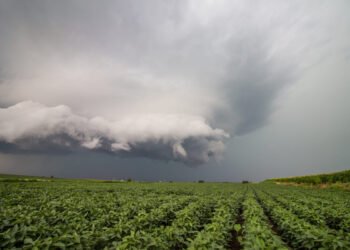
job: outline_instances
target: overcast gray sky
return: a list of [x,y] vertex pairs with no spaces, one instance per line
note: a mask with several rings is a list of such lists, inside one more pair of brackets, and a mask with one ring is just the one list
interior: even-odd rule
[[124,1],[72,1],[2,0],[0,4],[0,172],[68,177],[111,178],[132,178],[142,180],[175,180],[186,181],[202,179],[216,181],[261,180],[265,178],[342,170],[350,167],[350,50],[350,1]]

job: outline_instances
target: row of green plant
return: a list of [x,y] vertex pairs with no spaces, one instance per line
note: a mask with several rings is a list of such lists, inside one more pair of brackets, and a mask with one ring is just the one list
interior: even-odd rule
[[130,249],[151,248],[155,249],[184,248],[211,220],[214,211],[221,200],[231,197],[241,190],[240,185],[232,184],[204,184],[169,183],[165,184],[153,183],[131,183],[127,184],[65,181],[66,182],[55,181],[57,182],[37,183],[33,182],[5,183],[0,184],[0,249],[11,249],[15,248],[28,249],[98,249],[109,248]]
[[267,191],[275,201],[279,202],[282,206],[291,211],[299,217],[307,221],[312,224],[316,225],[320,227],[328,227],[332,229],[350,232],[350,211],[349,206],[345,203],[330,202],[326,200],[312,197],[304,195],[302,193],[291,190],[287,192],[282,192],[279,190],[268,189]]
[[197,201],[192,203],[188,206],[176,213],[175,218],[170,225],[156,227],[149,231],[146,230],[134,231],[129,235],[123,238],[121,242],[116,244],[117,249],[183,249],[187,247],[189,242],[204,226],[211,219],[214,207],[216,203],[216,199],[211,196],[206,197],[202,197]]
[[[195,204],[198,198],[192,197],[185,196],[183,197],[174,197],[170,201],[155,207],[150,211],[143,210],[139,211],[135,217],[131,219],[124,218],[119,221],[119,223],[99,233],[96,244],[93,246],[96,248],[112,247],[116,247],[117,245],[121,248],[126,246],[132,248],[131,244],[124,244],[126,239],[135,237],[138,234],[135,232],[148,232],[157,228],[161,228],[171,224],[171,222],[175,219],[178,212],[186,209],[189,203]],[[133,243],[137,240],[133,239]]]
[[244,249],[248,250],[263,249],[268,249],[275,250],[273,249],[287,250],[288,248],[286,245],[277,234],[273,232],[272,227],[262,208],[259,203],[258,203],[252,190],[250,190],[247,195],[243,203],[243,216],[244,220],[243,231],[243,245]]
[[228,249],[239,247],[246,249],[350,249],[349,217],[350,193],[338,190],[320,190],[266,183],[262,184],[196,183],[109,183],[86,181],[57,181],[51,182],[0,182],[0,249],[193,249]]
[[231,197],[224,197],[219,201],[211,222],[205,226],[203,230],[197,234],[197,235],[189,244],[188,248],[192,250],[201,249],[225,249],[229,247],[229,243],[232,239],[232,233],[236,227],[240,225],[235,223],[239,214],[239,210],[243,196],[243,191],[237,193]]
[[313,225],[302,219],[287,209],[283,207],[268,195],[260,190],[257,190],[258,197],[265,210],[272,220],[275,225],[276,225],[281,236],[291,247],[298,249],[350,249],[350,239],[349,235],[331,231],[324,228]]
[[[128,221],[137,216],[140,212],[147,213],[155,207],[174,199],[173,195],[165,196],[156,196],[150,193],[141,197],[132,195],[132,193],[99,192],[63,191],[59,189],[53,189],[48,192],[44,191],[35,193],[20,191],[7,196],[4,205],[13,197],[13,201],[9,202],[10,206],[0,206],[0,213],[0,248],[11,248],[15,247],[34,248],[56,247],[61,246],[85,249],[91,246],[97,245],[102,241],[104,237],[108,237],[108,229],[115,227],[123,222]],[[18,196],[22,196],[22,200],[18,199]]]

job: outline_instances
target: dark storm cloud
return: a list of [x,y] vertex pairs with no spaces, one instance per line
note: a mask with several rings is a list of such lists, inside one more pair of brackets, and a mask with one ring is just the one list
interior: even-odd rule
[[[64,134],[57,134],[59,135],[50,136],[44,139],[42,138],[38,138],[34,136],[28,138],[17,140],[15,143],[13,142],[10,143],[5,141],[0,142],[0,152],[14,154],[47,154],[51,155],[56,154],[67,154],[72,152],[72,149],[76,149],[79,147],[79,143],[68,136]],[[69,145],[69,147],[66,146]]]
[[3,142],[0,148],[5,152],[60,153],[81,150],[91,150],[126,156],[143,156],[156,159],[180,161],[189,164],[197,164],[207,162],[210,156],[217,156],[223,151],[223,140],[229,136],[221,129],[213,129],[200,117],[181,115],[150,115],[130,117],[115,121],[110,121],[100,117],[87,118],[75,114],[66,106],[47,107],[33,102],[23,102],[7,108],[0,110],[0,141]]
[[[291,60],[285,63],[281,66],[278,62],[271,59],[267,59],[266,51],[265,51],[257,45],[254,47],[250,47],[246,55],[248,57],[245,63],[239,67],[239,72],[233,80],[232,78],[233,84],[236,84],[234,91],[229,92],[229,97],[232,106],[239,117],[239,121],[234,130],[236,135],[242,135],[251,132],[264,126],[268,120],[271,113],[274,110],[273,105],[276,97],[287,85],[292,83],[298,70],[297,63]],[[227,84],[230,85],[230,78]],[[235,64],[230,67],[234,68]]]
[[322,57],[332,35],[327,33],[330,18],[324,18],[325,12],[311,12],[323,5],[318,2],[288,2],[272,1],[261,3],[230,1],[146,1],[101,1],[97,2],[75,1],[0,1],[0,129],[1,150],[6,152],[45,152],[87,150],[101,151],[129,157],[138,156],[196,164],[208,162],[210,157],[219,157],[224,148],[224,142],[229,136],[244,135],[265,126],[275,107],[275,100],[286,86],[300,79],[303,71]]

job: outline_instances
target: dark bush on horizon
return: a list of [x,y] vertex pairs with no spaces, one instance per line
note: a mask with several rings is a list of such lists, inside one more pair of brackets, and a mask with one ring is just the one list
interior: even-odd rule
[[349,183],[350,181],[350,169],[345,171],[335,173],[327,174],[313,175],[296,177],[284,178],[280,178],[274,179],[274,181],[281,182],[305,183],[315,185],[319,184],[336,183]]

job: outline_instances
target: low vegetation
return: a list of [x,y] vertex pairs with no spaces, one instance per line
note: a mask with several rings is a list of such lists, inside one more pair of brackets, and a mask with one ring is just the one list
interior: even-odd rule
[[[258,184],[210,183],[164,183],[113,182],[55,179],[51,181],[0,181],[0,249],[350,249],[350,193],[342,190],[331,190],[307,189],[299,187],[276,185],[270,182]],[[49,180],[49,178],[27,178],[36,180],[40,179]]]
[[313,175],[301,176],[284,178],[280,178],[270,179],[270,181],[286,183],[308,184],[314,184],[312,185],[323,184],[346,183],[350,183],[350,170],[345,170],[347,171],[343,171],[334,173],[323,174]]

